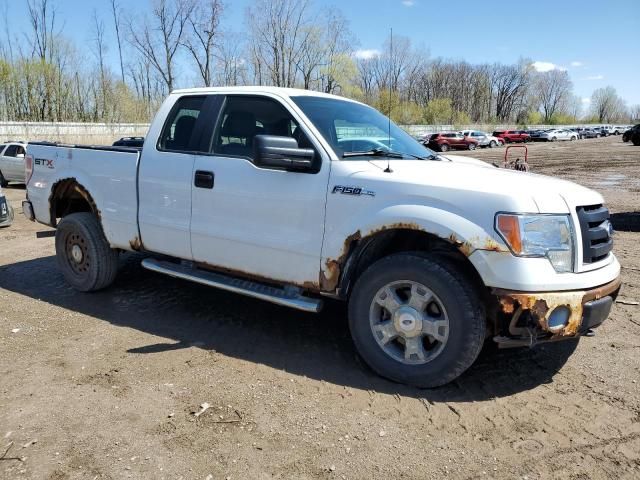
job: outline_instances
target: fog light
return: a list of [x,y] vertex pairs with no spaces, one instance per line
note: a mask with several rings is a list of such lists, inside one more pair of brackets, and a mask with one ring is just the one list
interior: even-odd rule
[[565,327],[568,323],[571,314],[571,310],[566,306],[559,306],[554,309],[551,313],[548,318],[548,327],[552,330],[556,330]]

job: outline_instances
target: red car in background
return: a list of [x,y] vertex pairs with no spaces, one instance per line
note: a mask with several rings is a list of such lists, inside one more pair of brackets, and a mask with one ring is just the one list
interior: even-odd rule
[[529,134],[524,131],[520,130],[500,130],[493,132],[493,136],[504,139],[505,143],[529,142],[531,138]]
[[464,149],[473,150],[477,147],[479,142],[474,139],[455,132],[446,132],[444,133],[437,133],[430,136],[428,141],[424,142],[427,147],[433,150],[445,152],[451,149]]

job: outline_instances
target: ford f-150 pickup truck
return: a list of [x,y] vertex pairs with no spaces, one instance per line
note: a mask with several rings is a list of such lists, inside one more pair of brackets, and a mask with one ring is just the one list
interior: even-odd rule
[[[58,265],[67,281],[80,292],[107,288],[116,278],[120,251],[144,251],[143,268],[306,311],[319,312],[325,297],[348,301],[348,323],[358,352],[375,371],[392,380],[429,388],[454,380],[473,363],[487,338],[506,348],[578,337],[605,321],[620,287],[620,266],[612,251],[612,229],[600,194],[567,181],[504,169],[431,152],[370,106],[343,98],[309,91],[263,87],[230,87],[174,91],[164,102],[151,125],[142,149],[35,143],[26,146],[27,198],[22,207],[29,218],[56,228],[55,241]],[[389,139],[362,151],[346,138]]]

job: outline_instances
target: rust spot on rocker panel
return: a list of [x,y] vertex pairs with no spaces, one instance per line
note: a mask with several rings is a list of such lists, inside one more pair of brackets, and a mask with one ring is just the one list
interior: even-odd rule
[[228,275],[234,277],[238,277],[257,282],[276,286],[287,285],[292,285],[302,289],[316,292],[320,290],[319,285],[315,282],[306,281],[302,283],[297,283],[290,280],[285,280],[272,278],[258,275],[240,270],[223,267],[204,262],[196,262],[195,264],[198,268]]
[[142,248],[142,244],[140,239],[137,235],[131,241],[130,239],[129,244],[132,250],[136,251],[140,251]]
[[[527,334],[526,328],[520,327],[516,325],[518,318],[525,312],[529,312],[536,323],[536,327],[544,332],[551,333],[553,338],[574,336],[578,333],[582,321],[584,304],[590,301],[599,299],[605,296],[617,294],[621,284],[620,279],[616,279],[608,284],[588,291],[548,292],[531,293],[515,292],[498,289],[494,289],[493,293],[497,296],[501,312],[511,317],[509,331],[513,336]],[[567,307],[570,313],[567,324],[563,327],[553,328],[549,326],[549,318],[552,312],[559,307]]]

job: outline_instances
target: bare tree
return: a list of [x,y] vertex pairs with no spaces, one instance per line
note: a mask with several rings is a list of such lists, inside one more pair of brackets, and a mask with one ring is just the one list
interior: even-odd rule
[[591,108],[595,116],[597,116],[599,122],[609,122],[623,117],[625,108],[624,103],[612,86],[608,86],[603,88],[598,89],[593,92],[591,100]]
[[33,33],[30,39],[32,50],[32,55],[44,61],[50,58],[53,39],[55,26],[56,10],[52,7],[48,0],[28,0],[27,5],[28,7],[29,19]]
[[121,74],[121,79],[124,84],[125,82],[125,74],[123,61],[122,48],[120,29],[121,24],[120,19],[120,9],[116,1],[117,0],[110,0],[110,4],[113,18],[116,35],[117,42],[118,46],[119,59]]
[[550,123],[553,116],[567,105],[572,87],[572,83],[567,72],[554,69],[546,72],[537,73],[534,84],[536,96],[538,97],[545,123]]
[[223,3],[219,0],[204,0],[204,2],[200,2],[195,5],[188,16],[188,24],[190,27],[182,43],[190,54],[197,66],[204,86],[211,86],[213,78],[212,69],[214,62],[214,53],[217,46],[216,41],[219,33],[218,28],[223,9]]
[[221,40],[218,46],[218,60],[216,66],[217,73],[213,76],[218,84],[235,86],[247,83],[247,62],[244,56],[244,43],[241,35],[235,32],[221,33]]
[[92,41],[95,55],[97,59],[100,78],[100,92],[95,94],[96,103],[100,102],[102,109],[102,117],[104,117],[107,111],[107,82],[104,57],[105,55],[106,49],[104,37],[104,22],[99,18],[96,10],[93,10],[93,17],[94,34]]
[[158,73],[164,81],[166,88],[169,92],[173,90],[176,78],[175,69],[176,55],[185,35],[185,28],[193,7],[193,2],[189,0],[155,0],[151,15],[151,26],[145,20],[139,32],[136,23],[130,21],[129,26],[130,43],[151,65]]
[[252,61],[259,72],[260,81],[263,81],[263,68],[268,74],[270,82],[275,86],[288,87],[294,87],[296,82],[297,65],[309,39],[310,31],[306,28],[309,24],[308,13],[309,0],[256,0],[253,6],[246,9],[246,22],[250,33],[252,44]]

